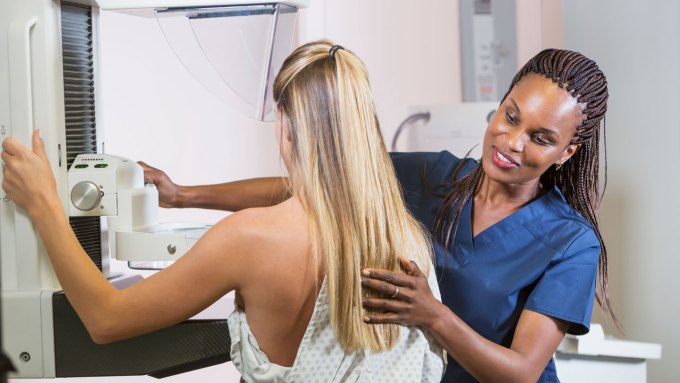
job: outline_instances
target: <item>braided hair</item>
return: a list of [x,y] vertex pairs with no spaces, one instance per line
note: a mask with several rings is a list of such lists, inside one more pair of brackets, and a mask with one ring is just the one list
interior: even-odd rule
[[[604,121],[607,108],[608,93],[606,77],[595,62],[577,52],[555,49],[547,49],[540,52],[525,64],[516,75],[501,102],[503,102],[513,88],[525,75],[533,73],[545,76],[577,99],[578,103],[584,106],[583,111],[584,119],[577,128],[571,144],[581,145],[574,155],[560,167],[553,165],[540,177],[541,184],[547,188],[558,186],[567,202],[591,224],[600,242],[600,250],[598,271],[599,283],[596,299],[605,312],[611,316],[618,327],[619,323],[611,308],[608,291],[607,250],[600,231],[598,214],[600,203],[599,178],[599,155],[600,123]],[[459,179],[455,179],[459,169],[453,172],[452,191],[446,195],[435,220],[435,232],[438,238],[448,248],[457,227],[458,221],[464,206],[475,193],[484,174],[481,161],[472,171]],[[605,138],[605,188],[606,186],[606,136]]]

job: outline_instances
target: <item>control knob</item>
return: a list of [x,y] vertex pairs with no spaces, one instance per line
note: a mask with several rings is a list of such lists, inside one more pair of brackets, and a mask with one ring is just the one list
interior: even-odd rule
[[71,201],[76,208],[82,211],[90,211],[100,204],[103,193],[99,189],[95,183],[88,181],[82,181],[74,186],[70,193]]

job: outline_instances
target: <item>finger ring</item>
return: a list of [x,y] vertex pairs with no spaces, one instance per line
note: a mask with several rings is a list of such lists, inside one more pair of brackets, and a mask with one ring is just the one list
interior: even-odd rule
[[391,299],[396,298],[398,296],[399,292],[399,286],[395,286],[395,288],[396,288],[394,293],[390,296],[388,297]]

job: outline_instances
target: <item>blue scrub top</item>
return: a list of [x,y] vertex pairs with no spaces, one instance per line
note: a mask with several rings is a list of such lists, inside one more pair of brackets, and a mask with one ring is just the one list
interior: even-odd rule
[[[452,244],[448,250],[435,238],[436,271],[443,303],[483,337],[509,348],[521,313],[526,308],[570,323],[568,333],[580,335],[588,332],[594,297],[600,246],[597,236],[589,223],[567,203],[557,187],[480,233],[473,239],[471,222],[472,198],[467,202],[461,214]],[[438,153],[392,153],[392,159],[403,190],[406,203],[414,216],[426,226],[434,237],[434,221],[445,196],[450,190],[454,171],[460,163],[462,167],[455,178],[461,178],[477,166],[477,161],[467,159],[461,164],[460,160],[447,151]],[[450,356],[443,382],[477,382]],[[559,382],[552,359],[538,382]]]

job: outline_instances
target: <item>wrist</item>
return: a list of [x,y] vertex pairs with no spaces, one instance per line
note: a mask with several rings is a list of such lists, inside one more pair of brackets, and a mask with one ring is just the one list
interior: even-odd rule
[[178,208],[183,208],[187,207],[186,202],[191,200],[188,195],[190,194],[189,187],[177,185],[176,187],[176,191],[173,198],[173,207]]
[[427,321],[423,325],[424,329],[425,329],[432,334],[435,334],[439,332],[441,328],[445,328],[446,326],[445,322],[447,317],[452,313],[449,308],[442,303],[437,300],[437,305],[435,309],[428,317]]
[[63,208],[55,192],[54,197],[48,194],[35,198],[29,206],[27,206],[26,210],[33,223],[42,222],[52,217],[65,216]]

